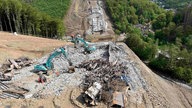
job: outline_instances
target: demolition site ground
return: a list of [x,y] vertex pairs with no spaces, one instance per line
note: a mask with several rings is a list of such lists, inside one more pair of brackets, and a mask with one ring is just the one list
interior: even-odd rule
[[[1,91],[0,98],[4,99],[9,98],[46,98],[50,96],[59,95],[64,91],[70,88],[76,88],[80,89],[84,92],[90,87],[91,87],[94,82],[99,82],[102,86],[101,98],[100,101],[102,101],[107,105],[112,102],[111,97],[112,97],[112,93],[116,91],[125,93],[125,94],[129,93],[132,95],[138,95],[134,98],[138,101],[142,101],[142,95],[139,95],[139,93],[148,89],[145,81],[140,75],[140,70],[136,66],[136,64],[132,62],[127,60],[127,53],[123,49],[123,45],[119,46],[111,42],[102,42],[95,44],[97,49],[97,50],[89,54],[89,53],[85,54],[83,46],[76,49],[71,46],[69,46],[66,48],[68,52],[68,56],[74,67],[75,65],[75,70],[73,73],[69,73],[68,70],[69,64],[66,58],[62,55],[59,56],[53,59],[54,70],[47,78],[47,82],[42,84],[37,82],[38,76],[34,71],[33,73],[34,65],[20,69],[14,71],[14,77],[9,81],[4,81],[1,85]],[[35,62],[41,64],[46,62],[48,55],[44,57]],[[121,77],[123,75],[126,77],[127,81],[123,81]],[[78,101],[72,98],[73,103],[78,103]]]
[[[13,69],[14,74],[13,78],[9,81],[4,81],[0,83],[0,97],[1,102],[0,106],[21,107],[21,108],[26,107],[32,108],[37,107],[55,108],[62,107],[66,108],[71,107],[91,107],[92,105],[100,108],[115,105],[113,104],[121,105],[125,107],[138,108],[147,107],[145,108],[156,107],[173,107],[177,105],[182,108],[184,106],[190,108],[192,99],[191,88],[187,87],[180,86],[174,82],[171,82],[160,77],[155,74],[142,63],[139,59],[125,44],[121,43],[116,44],[111,42],[101,42],[93,44],[96,46],[97,50],[90,53],[85,53],[83,47],[79,46],[75,49],[73,46],[69,46],[65,47],[68,53],[68,56],[73,66],[75,71],[69,74],[69,63],[67,59],[62,55],[58,56],[53,59],[54,69],[53,71],[50,71],[49,76],[46,76],[48,82],[42,83],[38,83],[37,81],[39,77],[33,70],[35,65],[45,63],[49,55],[47,55],[38,60],[32,62],[35,62],[28,67],[24,67],[21,69]],[[89,88],[94,87],[95,82],[101,85],[101,89],[98,94],[96,98],[94,103],[87,104],[84,95]],[[114,101],[115,96],[116,94],[119,101]],[[172,103],[172,101],[176,101],[176,103]],[[21,60],[15,60],[16,61],[23,61]]]

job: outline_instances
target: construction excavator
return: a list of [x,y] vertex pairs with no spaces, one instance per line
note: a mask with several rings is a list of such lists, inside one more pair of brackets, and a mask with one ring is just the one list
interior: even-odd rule
[[71,63],[72,64],[68,58],[67,57],[67,53],[65,49],[65,48],[62,47],[58,49],[49,56],[46,62],[47,63],[37,65],[34,67],[34,71],[36,72],[40,72],[41,71],[47,73],[47,71],[51,70],[55,67],[54,66],[52,62],[52,59],[61,54],[63,54],[68,61],[71,67],[68,68],[71,69],[72,69]]
[[76,46],[76,45],[80,43],[81,41],[84,45],[85,52],[91,53],[92,52],[96,50],[96,47],[94,46],[90,46],[87,41],[85,41],[82,37],[81,39],[79,35],[78,37],[78,33],[76,36],[70,36],[72,37],[71,42],[75,44],[75,48]]

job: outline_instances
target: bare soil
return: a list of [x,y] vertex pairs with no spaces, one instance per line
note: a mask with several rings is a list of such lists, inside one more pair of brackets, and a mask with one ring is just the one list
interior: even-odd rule
[[0,63],[4,62],[6,59],[11,58],[17,58],[22,56],[26,56],[30,58],[39,58],[46,54],[50,52],[55,48],[57,48],[64,45],[69,44],[71,44],[64,41],[50,39],[42,38],[31,36],[18,35],[16,36],[11,33],[4,32],[0,32]]

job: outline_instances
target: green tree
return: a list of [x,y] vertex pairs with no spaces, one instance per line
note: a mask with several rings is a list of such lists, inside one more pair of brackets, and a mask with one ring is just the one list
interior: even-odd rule
[[172,11],[167,11],[166,14],[166,25],[167,25],[173,20],[174,14]]
[[182,67],[176,67],[174,71],[174,76],[177,78],[182,79],[184,77],[185,69]]
[[166,26],[167,18],[166,20],[166,15],[163,13],[159,15],[153,23],[153,28],[156,29],[161,29]]
[[185,68],[184,76],[184,80],[188,82],[190,82],[192,79],[192,69],[191,68],[187,68],[186,70]]
[[36,35],[49,38],[52,38],[56,36],[61,38],[61,35],[62,37],[64,33],[64,29],[63,25],[62,20],[54,18],[52,18],[48,15],[40,12],[31,6],[18,0],[0,0],[0,30],[8,31],[12,32],[16,32],[24,34]]

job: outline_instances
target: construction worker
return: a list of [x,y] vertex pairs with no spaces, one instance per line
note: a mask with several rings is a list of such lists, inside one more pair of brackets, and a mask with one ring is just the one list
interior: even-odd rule
[[41,73],[40,71],[39,76],[38,82],[41,83],[45,83],[47,80],[45,76],[44,76],[42,72]]
[[69,35],[71,36],[71,40],[73,40],[75,37],[75,35],[73,34]]
[[78,43],[76,39],[76,36],[78,35],[71,34],[71,40],[74,41],[74,47],[76,48],[77,43]]

